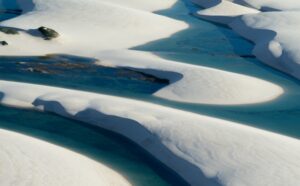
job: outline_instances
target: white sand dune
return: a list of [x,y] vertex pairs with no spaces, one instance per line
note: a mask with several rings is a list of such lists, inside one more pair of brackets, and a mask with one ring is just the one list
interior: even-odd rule
[[98,58],[102,60],[96,63],[103,65],[128,67],[162,78],[169,79],[172,84],[156,92],[154,95],[162,98],[190,103],[199,103],[224,105],[228,104],[232,105],[237,104],[249,104],[267,101],[275,99],[283,93],[283,89],[276,85],[260,79],[239,74],[224,71],[206,67],[185,64],[173,61],[164,60],[155,55],[146,52],[128,51],[106,51],[98,54]]
[[265,11],[280,10],[299,10],[300,8],[300,2],[297,0],[287,0],[283,1],[275,0],[229,0],[232,1],[235,3],[240,4],[246,6],[252,7],[257,9]]
[[[123,6],[119,4],[104,0],[87,0],[83,1],[71,0],[33,0],[35,6],[34,11],[23,15],[11,20],[1,23],[1,25],[19,28],[29,32],[22,32],[18,37],[9,37],[1,34],[1,37],[5,36],[8,42],[12,44],[2,49],[0,55],[37,55],[49,53],[69,53],[85,55],[86,53],[95,54],[98,50],[122,49],[129,48],[169,36],[174,33],[183,29],[187,28],[187,25],[183,22],[158,15],[142,9],[133,8],[129,6]],[[58,39],[48,42],[40,37],[36,37],[31,35],[30,29],[35,29],[43,25],[52,28],[59,32],[61,35]],[[30,42],[33,47],[27,47],[23,42]],[[173,4],[169,3],[170,7]]]
[[[164,107],[144,102],[111,96],[44,86],[4,81],[0,81],[0,91],[1,103],[18,107],[35,108],[56,113],[68,117],[86,122],[121,134],[134,141],[179,174],[192,185],[264,186],[299,185],[300,169],[300,141],[295,139],[268,132],[227,121]],[[200,66],[184,64],[179,62],[164,60],[154,54],[129,50],[131,48],[151,41],[168,37],[173,34],[187,28],[187,23],[151,13],[154,11],[169,8],[179,2],[172,0],[167,0],[163,3],[157,0],[148,0],[143,4],[137,0],[125,0],[129,2],[118,0],[34,0],[35,7],[33,11],[14,19],[1,23],[2,26],[9,26],[23,30],[20,35],[11,36],[0,33],[0,37],[8,41],[10,46],[0,48],[0,55],[42,55],[52,53],[62,53],[94,57],[100,61],[96,62],[103,65],[123,66],[137,69],[170,80],[172,84],[155,93],[156,96],[177,101],[193,103],[222,104],[242,104],[269,101],[281,95],[283,91],[279,86],[256,78]],[[94,177],[95,173],[88,168],[100,165],[90,160],[80,161],[80,165],[88,170],[83,175],[79,175],[78,169],[69,166],[77,164],[70,158],[61,170],[56,171],[58,163],[53,163],[53,167],[47,167],[45,175],[50,174],[49,178],[61,175],[65,177],[71,175],[72,181],[75,176],[78,184],[91,185],[97,181]],[[62,149],[61,154],[48,155],[61,150],[54,150],[46,145],[39,145],[45,148],[41,150],[41,154],[27,156],[28,160],[45,156],[47,162],[62,158],[72,152]],[[62,35],[57,39],[46,41],[41,38],[32,30],[40,26],[46,26],[56,30]],[[120,180],[121,185],[128,184],[117,175],[111,175],[109,170],[103,170],[103,174],[98,179],[109,177],[116,181]],[[45,171],[43,162],[37,165],[37,172]],[[36,147],[24,145],[24,153]],[[48,183],[59,185],[62,178],[53,183],[49,180],[43,180]],[[4,139],[18,139],[16,134],[11,137],[3,135]],[[237,8],[232,17],[241,15]],[[243,7],[244,10],[256,12],[258,10]],[[20,162],[19,167],[27,167],[26,162]],[[234,8],[242,6],[227,2]],[[33,175],[24,171],[24,177]],[[26,144],[27,140],[21,140],[20,145]],[[60,172],[66,169],[72,172]],[[74,185],[67,182],[63,185]],[[41,181],[36,183],[41,186]],[[91,180],[91,184],[85,182]]]
[[[173,83],[159,91],[154,95],[167,99],[183,102],[194,103],[217,104],[248,104],[269,101],[276,98],[282,94],[283,90],[279,87],[271,83],[255,78],[229,72],[164,60],[161,59],[157,56],[144,52],[125,51],[126,49],[137,45],[141,45],[147,42],[167,37],[175,33],[188,27],[186,23],[151,13],[150,10],[160,10],[164,8],[170,8],[176,3],[184,9],[183,4],[173,0],[167,0],[162,3],[159,1],[145,1],[141,2],[136,0],[123,1],[117,0],[112,1],[104,0],[87,0],[83,1],[71,0],[33,0],[36,6],[34,11],[0,24],[3,25],[28,30],[44,25],[57,30],[61,35],[61,37],[52,41],[46,41],[41,38],[30,35],[28,32],[23,32],[18,36],[8,36],[0,33],[1,37],[8,41],[9,46],[1,48],[0,55],[42,55],[52,53],[62,53],[86,56],[96,58],[107,63],[112,63],[116,66],[138,67],[143,69],[152,68],[146,72],[152,73],[156,70],[155,75],[169,79]],[[182,76],[182,78],[175,77],[166,71],[173,72]],[[23,44],[30,43],[31,47]]]
[[170,8],[175,5],[178,1],[176,0],[162,0],[164,1],[158,0],[148,0],[144,1],[138,0],[101,0],[103,1],[126,7],[134,8],[140,10],[145,10],[150,12],[162,10]]
[[44,86],[4,81],[0,81],[0,89],[3,96],[2,103],[14,106],[20,106],[30,108],[36,108],[56,113],[68,117],[86,122],[121,134],[134,141],[178,173],[192,185],[207,185],[252,186],[262,186],[269,185],[276,186],[300,184],[300,141],[295,139],[268,132],[231,122],[190,113],[144,102],[104,95]]
[[22,186],[26,185],[35,186],[87,186],[124,186],[131,185],[123,177],[109,168],[101,164],[76,153],[40,140],[13,132],[6,131],[0,128],[0,186]]
[[224,24],[228,24],[232,22],[236,17],[247,14],[258,13],[259,11],[255,9],[244,6],[230,2],[231,1],[223,0],[217,1],[213,4],[207,4],[206,1],[200,0],[191,0],[195,3],[206,8],[207,9],[199,10],[196,15],[202,18]]
[[[284,1],[272,0],[190,0],[193,2],[205,8],[211,8],[215,6],[218,6],[222,4],[223,7],[227,6],[227,8],[223,10],[229,12],[230,10],[234,12],[235,11],[237,11],[248,10],[244,8],[246,7],[251,8],[263,11],[267,11],[286,10],[295,10],[295,11],[299,10],[300,6],[300,2],[297,0],[288,0]],[[244,7],[241,7],[236,5],[240,5]],[[247,12],[248,11],[244,12],[247,13]]]
[[248,15],[234,21],[231,26],[234,30],[243,36],[251,40],[256,43],[253,53],[261,60],[267,64],[287,73],[299,79],[300,77],[300,49],[299,45],[300,39],[298,32],[300,28],[300,11],[284,11],[280,12],[265,12],[253,15]]
[[208,7],[208,9],[202,10],[197,13],[198,16],[206,19],[220,23],[227,24],[231,27],[238,33],[248,39],[253,41],[256,45],[253,52],[260,60],[273,67],[289,74],[299,79],[300,77],[300,48],[298,44],[300,41],[297,31],[300,27],[300,2],[296,0],[281,1],[275,0],[223,0],[217,1],[211,6],[207,6],[207,4],[200,0],[192,0],[204,7]]

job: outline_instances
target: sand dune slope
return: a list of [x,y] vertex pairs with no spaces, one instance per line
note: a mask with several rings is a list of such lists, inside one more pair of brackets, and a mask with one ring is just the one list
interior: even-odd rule
[[41,141],[37,139],[16,133],[0,129],[0,186],[22,186],[26,185],[35,186],[64,186],[68,185],[73,186],[87,186],[85,185],[94,186],[126,186],[131,185],[124,178],[117,173],[103,165],[78,154],[46,142]]

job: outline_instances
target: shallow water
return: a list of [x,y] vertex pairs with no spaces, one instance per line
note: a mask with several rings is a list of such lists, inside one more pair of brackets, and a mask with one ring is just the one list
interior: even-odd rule
[[[146,152],[132,142],[114,133],[95,127],[47,113],[16,109],[0,106],[0,128],[21,133],[41,139],[77,152],[96,160],[118,172],[125,177],[134,185],[149,186],[156,185],[160,186],[173,185],[188,185],[177,174],[159,162]],[[126,69],[120,69],[105,67],[101,67],[93,65],[94,60],[72,56],[63,56],[51,58],[47,57],[0,57],[0,79],[20,81],[25,82],[38,83],[92,91],[101,91],[106,92],[111,88],[120,94],[133,91],[139,94],[150,94],[154,92],[167,84],[166,80],[157,79],[151,76]],[[0,0],[0,8],[5,9],[18,9],[17,3],[11,0]],[[0,17],[1,21],[15,17],[16,14],[1,12]],[[67,71],[61,72],[62,69],[68,69]]]
[[[277,84],[285,89],[285,94],[273,101],[257,104],[230,106],[223,106],[179,103],[154,97],[151,94],[166,84],[152,82],[123,76],[116,76],[116,69],[106,68],[98,69],[102,72],[98,79],[93,79],[94,74],[83,70],[73,76],[74,71],[56,73],[30,72],[20,62],[48,63],[50,60],[37,57],[15,58],[0,58],[0,79],[38,83],[91,91],[137,99],[202,114],[239,122],[256,127],[294,137],[300,139],[300,90],[299,81],[292,78],[261,63],[251,55],[252,44],[225,27],[207,22],[186,14],[174,14],[179,6],[175,5],[170,10],[156,12],[188,23],[190,28],[177,33],[168,38],[151,42],[142,46],[135,47],[134,50],[140,50],[154,52],[161,57],[186,63],[214,68],[247,75],[263,79]],[[118,139],[121,137],[110,134],[106,136],[107,131],[88,127],[82,124],[44,113],[33,114],[36,112],[9,109],[0,106],[0,127],[21,132],[38,137],[80,152],[112,166],[116,170],[125,175],[138,185],[154,185],[176,184],[175,179],[172,183],[173,175],[158,176],[169,171],[161,171],[160,164],[152,163],[153,159],[138,159],[143,157],[134,145]],[[67,60],[83,63],[91,63],[92,59],[71,57]],[[187,6],[192,13],[199,8],[188,3]],[[22,117],[11,117],[17,114]],[[24,123],[23,121],[33,121]]]
[[189,28],[173,35],[167,38],[151,42],[145,45],[133,48],[139,50],[154,52],[161,57],[164,58],[191,64],[209,67],[213,68],[242,74],[259,78],[276,84],[282,87],[286,91],[283,95],[272,101],[256,104],[229,106],[225,106],[198,104],[191,104],[181,103],[154,98],[149,99],[153,102],[172,107],[224,119],[238,122],[259,128],[294,137],[300,138],[300,103],[300,90],[299,81],[270,67],[265,65],[252,56],[253,44],[242,38],[228,28],[221,25],[217,25],[191,16],[199,7],[192,4],[187,0],[182,0],[190,11],[190,15],[176,14],[178,7],[178,2],[170,9],[158,12],[160,14],[184,21],[189,24]]
[[130,93],[141,94],[151,94],[169,84],[168,80],[160,79],[150,75],[124,68],[116,68],[101,66],[94,64],[95,60],[87,58],[65,55],[59,55],[57,56],[29,57],[0,57],[0,79],[48,85],[96,92],[122,94]]
[[2,21],[16,17],[16,16],[21,14],[21,12],[17,2],[14,0],[0,0],[0,21]]
[[173,172],[158,162],[151,156],[136,145],[128,140],[120,136],[108,131],[94,127],[78,122],[60,117],[52,114],[33,111],[16,109],[0,106],[0,128],[17,132],[32,136],[83,154],[104,164],[123,175],[134,185],[149,186],[158,185],[156,186],[174,185],[178,184],[183,185],[187,184],[182,180]]
[[[253,45],[233,32],[228,28],[201,20],[187,14],[174,14],[178,8],[176,4],[172,9],[156,12],[165,15],[184,21],[190,25],[190,28],[177,33],[168,38],[159,40],[134,48],[136,50],[140,50],[154,52],[163,58],[169,59],[191,64],[204,66],[247,75],[263,79],[277,84],[285,89],[285,94],[275,100],[265,103],[245,105],[229,106],[222,106],[199,104],[192,104],[182,103],[166,100],[152,96],[151,94],[167,84],[164,84],[130,78],[130,74],[125,78],[121,76],[115,76],[116,70],[108,68],[102,68],[96,78],[93,73],[86,71],[65,71],[60,74],[46,74],[24,71],[20,71],[23,67],[17,62],[49,63],[49,59],[36,57],[18,58],[0,58],[0,79],[13,80],[52,85],[76,89],[85,90],[119,96],[142,100],[193,112],[234,121],[290,136],[300,138],[300,100],[300,90],[299,81],[292,78],[265,65],[260,62],[251,55]],[[81,63],[91,63],[95,59],[79,58],[70,56],[63,59]],[[199,8],[191,4],[187,4],[192,13]],[[55,57],[52,62],[58,60]]]

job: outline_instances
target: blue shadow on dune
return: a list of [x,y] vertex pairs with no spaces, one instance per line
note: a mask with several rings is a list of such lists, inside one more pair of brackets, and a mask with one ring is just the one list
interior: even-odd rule
[[184,181],[178,175],[155,159],[148,153],[126,138],[109,131],[88,125],[85,123],[78,122],[60,117],[49,113],[43,113],[35,111],[23,110],[0,106],[0,128],[21,133],[61,146],[89,157],[106,165],[117,171],[124,176],[134,185],[152,186],[155,185],[159,186],[174,185],[189,185]]
[[[131,49],[153,52],[163,58],[235,72],[260,78],[282,85],[288,90],[293,89],[289,94],[273,102],[252,105],[232,106],[221,106],[179,103],[160,99],[149,96],[143,99],[152,102],[189,111],[240,122],[253,126],[300,138],[300,127],[299,123],[300,103],[294,100],[299,100],[300,96],[293,90],[298,90],[298,84],[282,74],[259,63],[251,54],[253,45],[240,37],[227,28],[209,23],[180,13],[180,4],[176,4],[171,8],[157,13],[187,22],[190,27],[167,38],[151,42]],[[0,107],[1,122],[0,127],[20,132],[46,140],[87,155],[101,162],[106,162],[110,166],[124,174],[137,185],[187,185],[182,179],[152,158],[130,141],[108,131],[51,115],[27,111],[22,111]],[[100,87],[102,92],[107,86],[107,93],[111,93],[111,87],[118,87],[117,91],[123,91],[127,95],[136,96],[134,92],[140,91],[145,94],[151,94],[165,85],[161,80],[156,81],[154,77],[145,76],[138,73],[139,81],[142,77],[143,82],[134,82],[134,88],[131,87],[132,79],[116,82],[115,69],[105,69],[104,74],[109,71],[108,77],[114,76],[114,79],[95,80],[92,71],[83,76],[83,71],[77,71],[72,67],[70,72],[57,73],[57,68],[41,68],[44,64],[38,67],[26,66],[36,59],[32,58],[12,59],[9,63],[1,62],[3,66],[0,78],[11,80],[31,82],[66,87],[76,89],[92,91]],[[191,14],[199,8],[185,0],[179,3],[185,3],[191,12]],[[150,169],[163,176],[166,181],[161,181]],[[74,75],[79,75],[80,79],[74,84]],[[80,113],[78,117],[91,112],[87,110]],[[60,75],[67,79],[55,79]],[[138,153],[132,156],[128,151]],[[148,78],[153,79],[149,82],[143,80]],[[100,80],[103,84],[95,86]],[[84,61],[84,63],[91,63],[91,61]],[[144,175],[149,171],[149,175]],[[48,75],[50,78],[43,77]],[[139,165],[146,166],[141,168]],[[148,166],[152,168],[144,168]]]
[[[188,104],[153,98],[149,101],[167,106],[207,115],[237,122],[297,138],[300,138],[300,127],[299,123],[300,105],[300,93],[299,81],[260,62],[252,54],[254,44],[235,34],[232,30],[225,26],[208,22],[194,16],[194,13],[202,8],[195,5],[188,0],[177,1],[175,5],[169,9],[156,12],[158,14],[183,21],[189,25],[189,28],[178,32],[166,38],[150,42],[143,45],[132,48],[132,50],[138,50],[151,52],[163,58],[180,62],[218,69],[250,76],[262,79],[271,82],[280,86],[285,90],[284,94],[275,100],[263,103],[244,105],[225,106],[198,104]],[[182,3],[184,3],[189,12],[181,11]]]

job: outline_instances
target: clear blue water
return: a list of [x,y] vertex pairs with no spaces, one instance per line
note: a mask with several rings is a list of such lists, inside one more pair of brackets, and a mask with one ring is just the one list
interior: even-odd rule
[[94,64],[94,59],[73,56],[62,55],[50,57],[48,56],[40,57],[0,57],[0,79],[49,85],[96,92],[109,93],[115,92],[115,93],[120,95],[128,93],[143,94],[150,94],[150,95],[163,87],[169,84],[168,80],[158,79],[153,76],[124,68],[115,68],[100,66]]
[[120,136],[108,131],[101,129],[98,127],[94,127],[78,122],[60,117],[52,114],[33,111],[16,109],[0,106],[0,128],[17,132],[32,136],[66,148],[89,157],[102,163],[122,174],[124,176],[134,185],[147,186],[151,186],[155,185],[159,186],[176,185],[187,185],[184,181],[179,178],[175,173],[155,160],[155,159],[132,142]]
[[[261,63],[251,55],[253,44],[240,37],[229,29],[220,25],[216,25],[196,18],[190,15],[199,8],[184,0],[191,14],[174,14],[178,8],[178,3],[170,9],[156,12],[188,23],[190,27],[167,38],[155,41],[133,48],[133,50],[140,50],[154,52],[164,58],[191,64],[204,66],[247,75],[263,79],[277,84],[285,89],[285,94],[273,101],[258,104],[227,106],[179,103],[154,97],[150,94],[166,85],[146,80],[140,77],[131,79],[128,73],[124,76],[116,76],[117,69],[101,68],[98,79],[93,79],[94,74],[87,71],[81,71],[74,75],[74,71],[59,73],[46,74],[21,70],[28,68],[17,63],[23,61],[30,63],[54,63],[38,57],[14,58],[0,58],[0,79],[4,79],[31,82],[80,89],[137,99],[193,112],[243,123],[252,126],[294,137],[300,139],[300,90],[299,81],[292,78]],[[105,150],[113,157],[124,150],[110,149],[110,143],[105,144],[98,149],[89,143],[101,143],[104,133],[100,129],[96,129],[51,115],[39,113],[35,118],[34,112],[0,108],[1,112],[7,112],[7,117],[0,116],[0,122],[2,127],[36,136],[81,152],[85,148],[93,150],[83,153],[102,162],[107,157],[98,152]],[[135,169],[137,174],[131,177],[126,174],[131,168],[125,169],[115,167],[133,180],[150,176],[160,181],[161,185],[176,183],[171,176],[159,177],[163,173],[169,172],[155,167],[160,165],[144,159],[140,161],[145,167]],[[69,146],[60,142],[66,134],[59,133],[71,126],[77,126],[70,130],[72,134],[69,139],[77,142]],[[15,111],[22,116],[20,120],[25,121],[32,116],[32,122],[20,122],[12,121],[14,127],[8,128],[9,119],[13,120]],[[86,133],[88,143],[79,144],[83,139],[78,134],[82,130],[87,130],[94,133],[95,137],[89,138],[90,134]],[[106,162],[110,165],[122,167],[127,163],[130,168],[131,161]],[[123,146],[115,149],[130,148],[136,149],[131,143],[123,145],[121,141],[112,142],[113,144]],[[69,60],[85,63],[91,63],[92,59],[71,57]],[[135,182],[141,185],[145,185],[145,179]],[[46,138],[50,130],[55,137]],[[112,141],[119,139],[112,134]],[[33,131],[42,126],[38,131],[38,135]],[[78,75],[85,77],[80,79]],[[58,123],[62,124],[56,125],[51,123]],[[32,125],[27,128],[23,126]],[[77,137],[81,139],[72,140]]]
[[269,102],[257,104],[230,106],[223,106],[199,104],[191,104],[179,103],[155,98],[147,99],[156,103],[193,112],[242,123],[259,128],[294,137],[300,139],[300,90],[299,81],[284,74],[265,65],[256,59],[252,55],[253,44],[239,36],[228,28],[221,25],[217,25],[191,16],[199,7],[193,5],[187,0],[183,0],[190,11],[190,16],[182,14],[174,14],[178,8],[178,4],[176,4],[170,9],[157,12],[157,13],[181,20],[189,24],[189,29],[181,31],[165,39],[154,41],[142,46],[136,47],[133,49],[154,52],[164,58],[191,64],[209,67],[247,75],[255,77],[272,82],[284,88],[285,92],[282,96],[275,100]]
[[[52,114],[11,108],[0,106],[0,128],[8,130],[14,131],[35,137],[80,153],[104,164],[126,177],[133,185],[142,186],[148,186],[187,185],[187,183],[174,172],[132,142],[114,133],[78,122],[66,119]],[[153,77],[127,69],[120,69],[105,67],[101,67],[93,65],[94,60],[90,59],[72,56],[61,56],[53,58],[45,57],[0,57],[0,79],[12,80],[24,82],[28,82],[82,89],[92,91],[100,91],[107,92],[110,88],[119,92],[120,94],[133,91],[139,94],[150,94],[154,92],[167,84],[164,80],[159,80]],[[8,9],[17,9],[17,4],[10,0],[6,1],[0,0],[0,5]],[[9,13],[0,14],[0,20],[5,20],[17,16]]]
[[[22,61],[41,63],[46,63],[45,59],[33,57],[23,58],[1,58],[1,63],[0,76],[2,79],[15,80],[67,87],[138,99],[189,111],[243,123],[252,126],[280,133],[294,137],[300,138],[300,120],[298,116],[300,111],[300,87],[298,81],[263,64],[251,56],[251,52],[253,45],[233,32],[228,28],[210,23],[196,18],[190,15],[178,14],[173,14],[177,9],[177,5],[168,10],[157,12],[186,22],[190,25],[190,28],[177,33],[168,38],[151,42],[145,45],[133,48],[139,50],[155,52],[163,58],[175,60],[191,64],[205,66],[260,78],[274,83],[284,88],[286,93],[276,100],[266,103],[236,106],[222,106],[199,104],[189,104],[176,102],[162,99],[151,96],[151,93],[166,85],[136,80],[115,76],[115,71],[111,69],[102,69],[99,79],[94,79],[90,72],[81,71],[74,77],[73,73],[66,71],[63,74],[45,75],[37,73],[30,73],[25,71],[19,72],[14,63]],[[94,59],[71,59],[70,60],[89,63]],[[188,5],[192,12],[199,8],[189,4]],[[80,76],[85,78],[78,78]]]
[[0,21],[2,21],[16,17],[16,16],[21,14],[20,8],[15,0],[0,0]]

